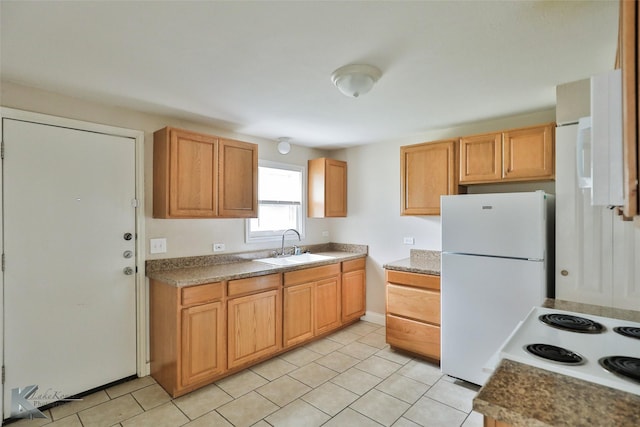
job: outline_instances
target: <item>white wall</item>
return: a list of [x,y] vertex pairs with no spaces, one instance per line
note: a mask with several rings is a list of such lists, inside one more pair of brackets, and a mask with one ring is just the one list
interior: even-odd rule
[[[350,148],[332,153],[334,157],[348,162],[348,217],[331,219],[331,241],[348,243],[360,243],[369,245],[369,255],[367,267],[367,311],[380,314],[385,313],[384,282],[384,271],[382,267],[385,263],[408,257],[411,249],[441,250],[440,216],[400,216],[400,146],[531,125],[553,122],[555,118],[555,109],[540,112],[422,133],[412,138]],[[483,191],[526,191],[540,188],[554,194],[554,187],[552,183],[522,184],[483,186]],[[415,237],[415,246],[403,245],[403,237]]]

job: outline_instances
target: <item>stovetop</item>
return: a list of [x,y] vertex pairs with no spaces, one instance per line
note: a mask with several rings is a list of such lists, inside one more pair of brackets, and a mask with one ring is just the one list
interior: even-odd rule
[[[613,331],[617,327],[640,327],[640,323],[554,309],[539,307],[534,307],[509,338],[501,350],[500,357],[531,365],[546,370],[581,379],[627,392],[640,395],[640,383],[626,378],[622,378],[604,369],[598,362],[601,358],[611,356],[624,356],[636,358],[640,358],[640,339],[624,336]],[[603,326],[603,330],[598,333],[588,332],[574,332],[552,327],[540,320],[540,316],[554,313],[573,316],[595,322]],[[581,363],[571,364],[553,362],[534,356],[527,351],[525,347],[533,344],[560,347],[578,355],[582,358]]]

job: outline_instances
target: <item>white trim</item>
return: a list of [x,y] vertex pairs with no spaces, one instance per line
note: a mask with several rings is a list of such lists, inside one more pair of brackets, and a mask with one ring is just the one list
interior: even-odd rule
[[377,324],[383,326],[387,325],[386,324],[385,319],[385,315],[383,314],[378,313],[370,311],[366,311],[364,316],[360,318],[362,320]]
[[[150,372],[147,354],[148,333],[147,322],[147,287],[145,277],[145,262],[146,258],[145,243],[144,174],[144,131],[135,130],[110,126],[43,114],[9,108],[0,107],[0,118],[7,118],[63,127],[130,138],[135,140],[135,190],[138,203],[135,220],[137,237],[136,244],[136,254],[137,272],[135,276],[136,288],[136,339],[137,343],[136,360],[136,372],[138,376],[148,376]],[[0,275],[0,326],[2,333],[0,337],[0,355],[4,364],[4,356],[3,352],[4,346],[3,337],[4,327],[2,321],[4,315],[3,286],[3,275]],[[0,399],[0,413],[3,413],[3,399]],[[0,215],[0,227],[2,227],[2,219]],[[2,182],[0,177],[0,192]]]

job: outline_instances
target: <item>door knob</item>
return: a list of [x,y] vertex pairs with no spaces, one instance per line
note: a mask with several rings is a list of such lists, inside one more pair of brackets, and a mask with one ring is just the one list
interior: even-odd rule
[[569,272],[566,270],[561,270],[561,272],[560,272],[562,276],[568,276]]
[[131,258],[133,256],[133,252],[129,250],[128,250],[123,253],[123,257],[127,259]]
[[129,267],[125,267],[123,270],[124,274],[127,275],[132,275],[134,272],[133,268]]

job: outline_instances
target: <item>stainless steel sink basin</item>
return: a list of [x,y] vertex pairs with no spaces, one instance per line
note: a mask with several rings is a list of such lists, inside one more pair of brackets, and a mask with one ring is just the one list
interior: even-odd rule
[[284,266],[297,265],[314,262],[327,260],[334,259],[334,257],[325,255],[307,253],[303,253],[305,254],[286,256],[287,257],[269,258],[256,259],[253,261],[261,262],[273,265]]

